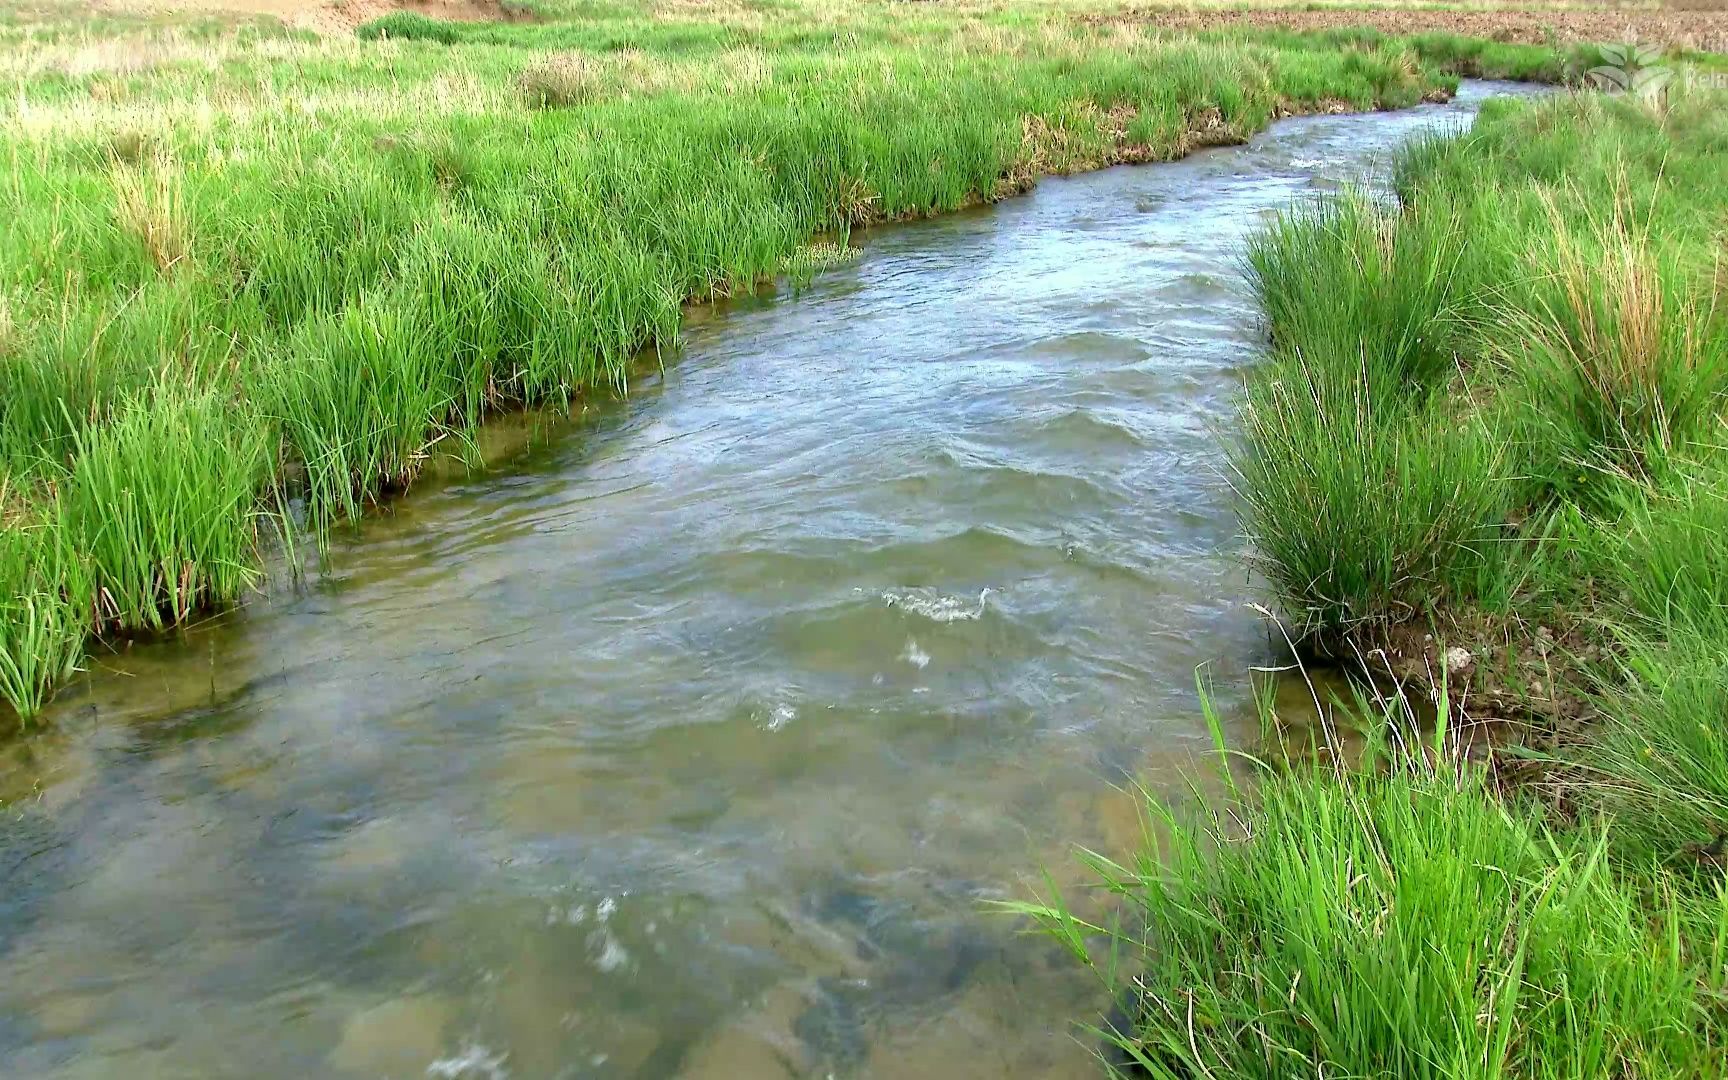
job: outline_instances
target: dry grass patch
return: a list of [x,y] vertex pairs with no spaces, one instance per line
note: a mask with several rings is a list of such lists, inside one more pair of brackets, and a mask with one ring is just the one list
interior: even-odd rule
[[167,274],[189,257],[191,245],[190,225],[181,195],[180,184],[174,165],[163,157],[155,156],[134,166],[117,162],[111,172],[115,198],[115,220],[122,232],[135,238],[159,272]]

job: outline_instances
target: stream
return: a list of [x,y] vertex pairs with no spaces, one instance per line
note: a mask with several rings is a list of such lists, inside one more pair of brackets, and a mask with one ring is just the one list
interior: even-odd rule
[[862,255],[799,289],[692,310],[682,353],[623,400],[492,424],[486,470],[444,469],[334,544],[324,573],[169,641],[96,657],[35,731],[0,747],[0,1074],[7,1077],[1066,1078],[1100,1074],[1075,1023],[1095,1020],[1105,995],[1054,946],[986,903],[1084,883],[1074,844],[1125,857],[1141,833],[1130,783],[1178,797],[1210,752],[1195,679],[1202,664],[1232,736],[1256,732],[1248,671],[1274,657],[1244,565],[1221,443],[1261,332],[1238,265],[1245,235],[1291,201],[1365,177],[1414,131],[1465,122],[1483,96],[1522,89],[1473,81],[1455,102],[1397,113],[1288,119],[1245,146],[1204,151],[1182,162],[1048,180],[1024,199],[861,235]]

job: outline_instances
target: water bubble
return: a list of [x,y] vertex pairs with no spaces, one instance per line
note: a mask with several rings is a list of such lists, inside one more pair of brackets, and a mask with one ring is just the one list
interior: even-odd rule
[[928,666],[931,659],[930,655],[921,648],[915,639],[909,639],[902,658],[915,667],[921,670]]

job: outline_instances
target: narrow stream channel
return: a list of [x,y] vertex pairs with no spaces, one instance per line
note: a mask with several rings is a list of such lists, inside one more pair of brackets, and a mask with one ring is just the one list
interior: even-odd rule
[[866,236],[864,256],[801,293],[698,311],[682,358],[631,396],[499,454],[489,472],[430,481],[333,550],[329,576],[169,643],[110,657],[62,696],[44,730],[0,749],[0,1074],[9,1077],[1085,1077],[1098,1071],[1070,1027],[1100,1007],[1098,989],[982,901],[1027,895],[1043,866],[1074,886],[1073,843],[1123,853],[1138,833],[1125,779],[1174,793],[1207,747],[1194,670],[1209,662],[1226,716],[1250,730],[1246,670],[1269,655],[1244,569],[1218,440],[1258,331],[1235,261],[1246,232],[1294,199],[1362,175],[1414,130],[1463,120],[1498,85],[1471,83],[1457,102],[1394,114],[1288,120],[1245,147],[1045,183],[1026,199]]

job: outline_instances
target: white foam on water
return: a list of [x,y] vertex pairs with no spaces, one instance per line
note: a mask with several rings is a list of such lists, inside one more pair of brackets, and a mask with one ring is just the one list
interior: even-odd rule
[[436,1060],[427,1066],[425,1075],[440,1080],[469,1080],[474,1077],[486,1080],[506,1080],[509,1074],[504,1065],[508,1055],[504,1053],[494,1054],[485,1047],[477,1044],[470,1044],[455,1056]]
[[931,659],[930,655],[921,648],[915,639],[909,639],[902,657],[908,663],[921,670],[927,667]]
[[905,610],[938,623],[979,620],[987,608],[987,598],[993,590],[987,587],[981,590],[975,602],[968,598],[943,593],[927,587],[887,589],[880,594],[887,606]]
[[561,909],[555,906],[548,912],[546,920],[548,927],[562,923],[574,926],[583,924],[588,918],[587,906],[578,904],[566,909]]
[[797,711],[795,707],[786,703],[775,704],[767,717],[760,721],[758,726],[763,730],[769,732],[776,732],[781,730],[797,718]]
[[602,930],[591,937],[589,942],[598,950],[593,963],[603,973],[612,973],[624,967],[630,960],[629,952],[609,933]]

